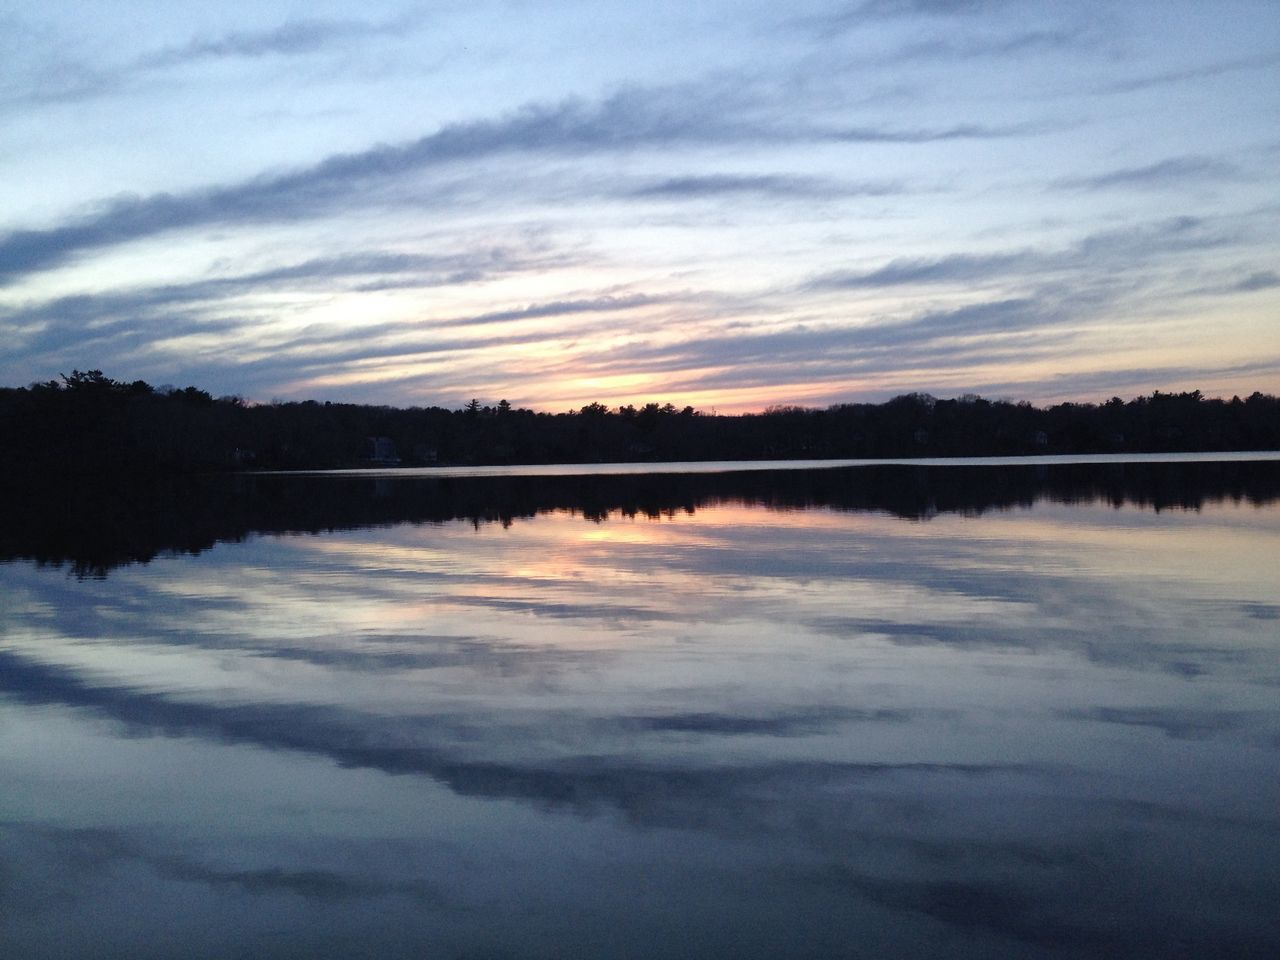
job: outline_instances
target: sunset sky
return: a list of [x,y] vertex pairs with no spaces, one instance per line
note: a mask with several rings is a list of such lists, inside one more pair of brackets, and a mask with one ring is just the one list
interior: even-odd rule
[[218,395],[459,407],[470,397],[548,410],[657,401],[727,412],[887,398],[910,390],[1055,402],[1198,388],[1211,395],[1280,391],[1280,3],[1257,2],[946,0],[648,3],[587,2],[345,3],[0,0],[0,385],[16,386],[95,366],[116,379],[198,385]]

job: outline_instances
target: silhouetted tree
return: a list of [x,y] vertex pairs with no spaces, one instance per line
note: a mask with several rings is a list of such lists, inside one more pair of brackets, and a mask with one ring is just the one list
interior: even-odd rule
[[0,389],[0,452],[11,470],[110,471],[174,471],[359,466],[367,460],[367,437],[387,437],[406,463],[539,463],[565,461],[953,456],[1199,450],[1280,450],[1280,400],[1259,392],[1227,400],[1206,398],[1198,391],[1176,394],[1158,392],[1126,402],[1114,397],[1101,404],[1060,403],[1046,409],[969,395],[953,400],[909,393],[881,404],[841,404],[822,409],[775,405],[761,414],[725,416],[654,402],[611,410],[599,401],[560,415],[515,408],[505,400],[490,408],[473,399],[457,412],[437,407],[411,409],[309,401],[252,405],[235,396],[216,398],[194,386],[156,390],[143,381],[121,382],[91,368],[20,388]]

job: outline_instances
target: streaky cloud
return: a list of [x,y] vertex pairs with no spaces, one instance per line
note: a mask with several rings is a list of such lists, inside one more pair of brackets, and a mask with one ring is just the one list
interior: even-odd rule
[[[420,286],[433,286],[477,281],[496,276],[547,266],[547,261],[532,258],[508,248],[494,247],[454,254],[423,254],[400,252],[359,252],[309,260],[225,280],[235,286],[258,287],[302,280],[328,280],[359,277],[381,277],[411,275],[410,283]],[[378,288],[366,281],[356,288],[363,291]]]
[[[588,815],[612,810],[645,823],[660,823],[681,813],[681,799],[711,800],[734,805],[752,805],[759,790],[793,789],[802,784],[822,786],[906,777],[945,780],[1001,777],[1038,778],[1047,774],[1045,766],[1018,762],[769,760],[730,765],[653,764],[630,756],[573,755],[516,762],[490,760],[482,753],[484,744],[453,736],[458,732],[447,717],[421,715],[395,721],[397,736],[388,738],[385,718],[345,709],[298,704],[232,705],[191,701],[95,680],[68,669],[0,650],[0,692],[20,702],[60,706],[99,714],[142,734],[195,737],[212,742],[247,744],[325,758],[345,767],[371,769],[391,774],[429,777],[457,794],[529,802]],[[516,743],[525,736],[519,727],[497,727],[491,736]],[[238,885],[236,876],[218,877],[213,880]]]
[[1273,289],[1280,286],[1280,274],[1272,270],[1254,272],[1230,287],[1231,292],[1252,292]]
[[[106,335],[116,325],[163,319],[172,323],[180,312],[195,305],[217,303],[289,287],[317,287],[324,292],[342,288],[342,281],[356,278],[413,275],[412,285],[422,287],[470,283],[547,266],[545,259],[533,258],[511,248],[497,247],[476,251],[442,254],[420,254],[380,251],[368,251],[311,259],[264,270],[130,290],[69,295],[0,312],[0,329],[20,344],[23,330],[37,328],[45,339],[42,344],[28,343],[26,348],[64,346],[83,338]],[[193,315],[189,330],[210,331],[210,320]],[[376,284],[364,283],[356,289],[368,289],[389,282],[382,278]]]
[[198,36],[186,43],[155,50],[123,63],[97,66],[70,60],[64,56],[42,76],[31,79],[29,89],[17,89],[0,99],[0,106],[23,107],[42,104],[73,103],[133,90],[150,74],[201,62],[232,59],[253,60],[271,56],[296,57],[319,53],[327,49],[343,49],[363,40],[406,35],[423,21],[421,12],[411,11],[392,19],[376,21],[348,19],[296,18],[269,29],[233,31],[214,36]]
[[[171,378],[178,368],[187,379],[234,384],[233,392],[263,397],[279,395],[283,385],[319,375],[331,375],[368,360],[419,362],[450,357],[480,360],[485,351],[545,344],[549,333],[543,328],[500,336],[480,336],[464,330],[450,338],[448,323],[410,319],[352,327],[313,323],[289,335],[263,337],[277,308],[251,301],[229,304],[190,293],[188,302],[172,301],[162,289],[135,297],[69,298],[49,307],[49,317],[39,324],[30,318],[26,327],[0,321],[0,333],[14,344],[2,369],[19,382],[30,378],[29,370],[58,370],[86,364],[85,357],[116,367],[128,367],[153,378]],[[527,307],[526,317],[583,315],[640,308],[641,297]],[[223,342],[215,348],[201,347],[193,353],[187,342],[194,337],[204,341],[216,336]],[[443,389],[450,378],[438,375],[432,378]],[[473,390],[462,381],[456,385],[461,392]],[[456,318],[458,327],[465,327],[468,318]]]
[[1006,139],[1048,132],[1053,127],[1040,123],[1017,123],[1000,126],[991,126],[980,124],[960,124],[938,128],[896,128],[881,126],[862,126],[830,131],[818,136],[818,139],[842,143],[920,144],[964,140]]
[[479,314],[473,316],[452,318],[433,322],[435,327],[473,327],[532,319],[540,319],[578,314],[628,311],[648,306],[673,302],[674,297],[639,294],[624,296],[606,296],[584,299],[551,301],[544,303],[531,304],[525,307]]
[[1030,380],[985,381],[973,384],[970,389],[988,395],[1023,394],[1030,386],[1045,395],[1083,395],[1089,393],[1114,393],[1120,390],[1141,392],[1154,388],[1168,390],[1179,384],[1204,384],[1216,378],[1255,377],[1271,373],[1280,366],[1280,355],[1270,355],[1247,363],[1223,365],[1154,365],[1142,367],[1109,368],[1095,371],[1062,373]]
[[1186,156],[1167,159],[1148,165],[1118,169],[1095,175],[1064,178],[1054,181],[1052,185],[1058,188],[1088,190],[1148,188],[1156,189],[1184,184],[1189,181],[1201,181],[1227,179],[1238,175],[1238,170],[1234,165],[1213,158],[1201,156]]
[[801,290],[830,291],[885,288],[917,284],[967,283],[998,278],[1022,278],[1065,270],[1078,270],[1088,267],[1103,272],[1121,271],[1157,256],[1211,248],[1228,243],[1232,238],[1215,224],[1196,217],[1182,216],[1089,234],[1069,246],[1053,250],[1020,250],[980,254],[953,254],[936,258],[899,258],[873,270],[833,270],[816,275],[801,283]]
[[[1017,298],[966,305],[956,309],[927,311],[907,320],[858,326],[798,324],[786,329],[749,333],[734,330],[654,346],[630,348],[625,354],[593,368],[594,372],[641,370],[668,371],[731,367],[730,372],[712,375],[724,378],[721,385],[748,381],[751,367],[769,371],[782,382],[793,382],[813,375],[815,366],[837,373],[849,373],[878,357],[877,362],[900,365],[905,353],[924,348],[934,351],[938,341],[1010,334],[1032,330],[1042,337],[1041,328],[1062,320],[1060,311],[1030,299]],[[967,351],[973,348],[960,344],[943,349]],[[981,348],[990,353],[989,343]]]
[[250,895],[290,894],[324,902],[392,896],[406,897],[425,905],[438,905],[444,900],[438,887],[425,881],[367,877],[328,869],[291,869],[279,866],[239,869],[215,866],[186,854],[157,851],[154,843],[143,843],[121,831],[98,828],[71,828],[0,820],[0,830],[14,835],[26,846],[35,847],[41,855],[70,859],[82,868],[89,866],[106,867],[122,862],[137,862],[165,878],[215,888],[231,888]]
[[283,174],[264,175],[237,183],[176,194],[164,193],[115,199],[87,217],[50,228],[13,231],[0,236],[0,282],[67,262],[75,255],[177,230],[201,226],[277,222],[318,216],[338,204],[352,203],[352,190],[429,167],[478,159],[500,153],[526,151],[577,152],[709,139],[711,135],[694,114],[666,113],[633,92],[619,94],[594,106],[573,99],[553,106],[529,105],[501,119],[452,124],[408,143],[331,156],[312,166]]
[[1090,234],[1065,251],[1065,259],[1081,264],[1099,265],[1099,258],[1106,257],[1120,268],[1124,268],[1151,256],[1174,253],[1206,250],[1228,244],[1238,236],[1235,232],[1223,229],[1217,221],[1189,215],[1182,215],[1147,223],[1113,229]]
[[1034,255],[1024,252],[981,255],[958,254],[935,259],[912,258],[896,259],[877,269],[862,272],[836,271],[820,275],[807,282],[805,286],[813,290],[867,289],[913,284],[929,284],[979,280],[1030,263]]
[[922,16],[957,16],[980,15],[1009,6],[1010,0],[867,0],[855,9],[860,15],[872,17]]
[[419,15],[412,14],[381,22],[347,19],[292,19],[270,29],[254,31],[234,31],[212,37],[197,37],[184,45],[165,48],[139,58],[134,64],[135,68],[163,68],[201,60],[237,57],[242,58],[259,58],[272,55],[293,56],[309,54],[333,45],[347,45],[354,41],[370,37],[401,35],[421,20]]
[[780,175],[748,175],[713,174],[665,178],[629,191],[627,195],[639,199],[701,199],[728,196],[755,195],[780,198],[809,198],[826,199],[843,196],[886,196],[902,192],[903,188],[901,182],[889,181],[846,183],[811,177]]
[[870,24],[900,19],[917,18],[947,19],[977,17],[998,11],[1010,4],[1011,0],[864,0],[852,5],[844,5],[824,15],[806,18],[805,22],[825,33],[841,32]]
[[1235,72],[1264,68],[1280,62],[1280,50],[1252,56],[1221,61],[1193,67],[1134,77],[1098,86],[1093,92],[1100,94],[1121,94],[1137,92],[1157,87],[1197,80],[1208,79]]
[[[20,345],[8,362],[32,369],[76,365],[87,349],[110,362],[170,371],[177,356],[173,344],[189,336],[216,333],[227,338],[228,347],[181,361],[187,376],[218,379],[234,369],[239,392],[254,387],[276,392],[281,378],[291,381],[321,374],[332,374],[346,365],[368,360],[421,360],[453,355],[481,355],[486,350],[546,343],[549,333],[543,328],[496,336],[471,335],[468,330],[521,321],[610,314],[683,301],[684,295],[618,294],[545,302],[469,316],[409,318],[354,327],[313,323],[285,337],[273,337],[267,357],[251,358],[243,354],[244,345],[253,341],[268,316],[250,299],[231,309],[221,299],[269,291],[275,286],[253,287],[251,281],[264,276],[310,274],[308,267],[335,261],[320,260],[280,270],[169,287],[63,298],[0,317],[0,332]],[[336,258],[350,269],[384,264],[381,255]],[[392,262],[409,267],[416,261],[392,256]],[[508,264],[513,271],[528,266],[518,261]],[[448,378],[436,376],[434,382],[444,384]]]
[[631,88],[594,103],[571,99],[553,105],[529,104],[498,119],[458,122],[410,142],[331,156],[310,167],[182,193],[162,193],[109,200],[93,213],[52,227],[14,230],[0,235],[0,283],[67,263],[80,255],[179,230],[211,226],[235,226],[304,220],[344,207],[367,203],[370,188],[409,174],[497,156],[525,153],[571,156],[641,149],[708,146],[732,143],[801,143],[810,142],[909,144],[1020,136],[1041,131],[1031,124],[993,127],[972,124],[906,129],[878,125],[837,129],[811,124],[780,124],[746,116],[740,101],[696,100],[669,89]]
[[1151,728],[1159,731],[1169,738],[1183,740],[1202,739],[1233,734],[1248,727],[1249,714],[1242,711],[1218,710],[1203,710],[1171,706],[1167,707],[1103,707],[1066,711],[1062,715],[1070,718],[1116,725]]
[[1016,56],[1021,54],[1076,49],[1088,44],[1088,37],[1077,28],[1029,30],[1002,36],[937,39],[910,44],[898,50],[887,58],[890,63],[971,61],[987,58]]
[[774,715],[759,716],[704,712],[649,715],[619,718],[621,726],[634,726],[642,730],[686,735],[798,737],[826,731],[843,723],[905,723],[913,718],[914,712],[902,709],[845,709],[828,707],[791,711]]
[[1015,943],[1051,949],[1105,953],[1128,953],[1148,947],[1150,943],[1090,922],[1090,918],[1076,910],[1071,920],[1051,918],[1042,899],[1015,883],[985,879],[891,878],[862,875],[842,865],[831,865],[809,878],[890,909],[923,915],[937,922],[967,930],[989,931]]

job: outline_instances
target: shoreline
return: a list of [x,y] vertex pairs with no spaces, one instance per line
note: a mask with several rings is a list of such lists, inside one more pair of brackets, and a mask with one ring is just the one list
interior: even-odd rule
[[428,467],[363,467],[284,470],[238,471],[237,476],[360,476],[391,479],[505,476],[560,476],[741,473],[786,470],[816,470],[884,466],[958,467],[1036,466],[1143,463],[1191,463],[1280,461],[1280,451],[1225,451],[1100,454],[1072,454],[972,457],[737,460],[483,465],[455,465]]

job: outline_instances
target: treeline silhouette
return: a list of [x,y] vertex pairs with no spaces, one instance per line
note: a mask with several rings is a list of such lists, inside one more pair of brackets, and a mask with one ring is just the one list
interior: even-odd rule
[[597,402],[572,412],[553,414],[515,408],[503,400],[490,407],[475,399],[461,409],[391,407],[308,401],[249,404],[237,397],[216,398],[197,387],[159,389],[143,381],[115,381],[98,370],[78,371],[55,380],[0,390],[0,447],[8,470],[91,472],[189,472],[260,468],[291,469],[366,466],[373,462],[412,465],[914,457],[1280,449],[1280,398],[1256,392],[1247,398],[1209,399],[1199,393],[1156,393],[1126,401],[1114,398],[1102,404],[1064,403],[1045,408],[969,395],[951,400],[911,393],[880,404],[843,404],[821,409],[776,406],[758,414],[726,416],[654,403],[612,409]]
[[1280,501],[1280,461],[1020,465],[1000,467],[883,465],[792,470],[556,476],[376,477],[360,474],[299,475],[255,474],[107,478],[89,485],[67,477],[18,491],[0,490],[0,561],[21,559],[68,567],[78,576],[102,576],[118,565],[148,561],[161,554],[202,552],[219,542],[235,542],[254,534],[315,533],[404,523],[437,524],[458,521],[505,525],[552,511],[569,512],[593,523],[620,517],[671,517],[722,504],[743,504],[778,510],[822,509],[881,512],[916,522],[943,513],[975,515],[991,510],[1030,506],[1040,500],[1163,509],[1199,509],[1207,503],[1231,501],[1261,505]]

